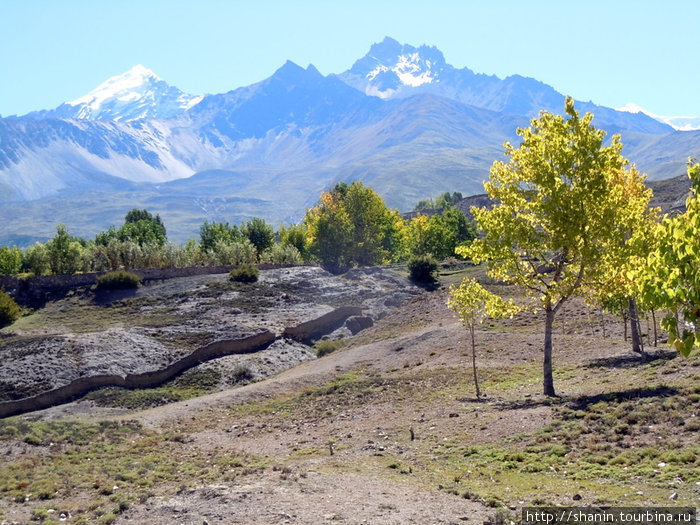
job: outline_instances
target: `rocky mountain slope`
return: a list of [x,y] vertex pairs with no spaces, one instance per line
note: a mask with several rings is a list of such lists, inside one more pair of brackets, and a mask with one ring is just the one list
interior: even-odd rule
[[[562,112],[564,96],[542,82],[517,76],[500,79],[449,66],[439,50],[425,46],[415,48],[386,38],[343,74],[323,76],[312,65],[303,68],[289,61],[262,82],[221,94],[198,96],[185,94],[142,66],[109,80],[88,95],[54,109],[0,120],[0,220],[6,225],[0,233],[0,244],[27,243],[51,236],[57,222],[65,222],[73,233],[89,237],[119,220],[131,207],[147,207],[163,216],[173,240],[183,241],[194,235],[203,220],[242,220],[258,215],[274,223],[298,219],[322,190],[339,181],[361,180],[375,188],[391,207],[409,209],[417,200],[446,191],[478,192],[492,162],[501,157],[503,141],[516,139],[515,130],[541,109]],[[595,125],[611,132],[623,132],[624,153],[653,179],[682,174],[687,156],[700,153],[700,132],[678,132],[644,114],[622,112],[579,101],[578,110],[595,112]]]

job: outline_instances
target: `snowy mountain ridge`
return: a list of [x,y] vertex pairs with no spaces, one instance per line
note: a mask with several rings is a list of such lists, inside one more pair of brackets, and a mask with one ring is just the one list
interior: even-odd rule
[[618,111],[633,113],[643,113],[659,121],[669,125],[678,131],[687,131],[700,130],[700,117],[674,116],[660,116],[648,111],[634,103],[630,102],[621,107],[615,109]]

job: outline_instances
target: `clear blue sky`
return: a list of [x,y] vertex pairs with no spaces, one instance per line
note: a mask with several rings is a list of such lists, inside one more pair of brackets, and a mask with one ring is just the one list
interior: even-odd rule
[[413,45],[436,45],[452,65],[502,77],[517,73],[544,81],[562,93],[615,108],[631,101],[658,115],[700,116],[700,0],[621,1],[609,0],[434,1],[434,2],[363,0],[344,1],[124,0],[0,0],[0,113],[4,116],[53,107],[84,95],[109,77],[119,74],[140,62],[171,84],[193,94],[223,92],[264,79],[288,59],[304,66],[312,62],[323,74],[343,72],[368,51],[370,45],[388,36]]

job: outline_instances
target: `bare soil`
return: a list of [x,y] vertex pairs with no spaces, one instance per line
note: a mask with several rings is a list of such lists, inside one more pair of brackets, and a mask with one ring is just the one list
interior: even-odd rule
[[[324,523],[373,524],[482,524],[516,520],[523,505],[664,504],[695,505],[700,497],[698,433],[700,363],[697,357],[685,360],[647,340],[651,358],[645,361],[630,352],[630,344],[623,340],[621,323],[608,316],[604,318],[575,299],[559,316],[555,328],[555,382],[559,398],[541,396],[541,362],[542,322],[536,314],[522,314],[511,320],[487,322],[477,332],[479,378],[485,397],[475,398],[467,334],[446,306],[446,287],[411,297],[398,307],[384,310],[371,327],[348,339],[348,345],[322,358],[309,360],[260,381],[196,398],[116,417],[120,421],[135,421],[143,425],[143,434],[162,436],[169,454],[213,464],[227,458],[247,458],[244,466],[221,472],[218,478],[190,473],[163,479],[148,493],[112,515],[117,524],[315,524]],[[51,421],[97,421],[106,416],[82,402],[32,415]],[[51,448],[0,440],[0,452],[13,460],[51,457]],[[48,502],[55,509],[69,508],[86,513],[92,488],[69,494],[60,491]],[[4,523],[27,523],[36,504],[6,501]],[[456,282],[465,272],[443,273],[443,282]],[[498,293],[517,295],[511,288],[492,286]],[[649,469],[631,471],[648,457]],[[101,507],[92,512],[96,520],[105,518]]]

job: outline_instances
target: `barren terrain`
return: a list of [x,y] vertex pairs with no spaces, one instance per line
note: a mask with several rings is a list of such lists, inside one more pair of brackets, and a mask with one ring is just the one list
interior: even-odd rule
[[[700,496],[700,359],[683,359],[645,337],[651,357],[642,361],[623,339],[621,322],[591,311],[575,300],[557,318],[554,345],[556,399],[540,395],[542,323],[537,314],[522,314],[511,320],[485,322],[477,332],[479,378],[486,397],[475,398],[465,331],[446,307],[446,287],[431,291],[416,290],[395,273],[392,291],[401,283],[402,301],[386,301],[394,292],[370,287],[364,313],[373,312],[374,324],[354,335],[342,329],[344,346],[315,360],[308,345],[293,343],[308,359],[275,375],[234,388],[203,388],[192,371],[164,386],[133,393],[104,389],[76,402],[0,421],[2,523],[278,524],[358,523],[379,524],[448,524],[516,521],[521,506],[540,504],[696,505]],[[442,268],[443,286],[472,274],[496,292],[520,299],[514,289],[489,282],[479,268]],[[193,385],[211,393],[164,404],[160,396],[175,399]],[[318,300],[337,308],[353,296],[336,296],[336,300]],[[383,282],[372,269],[357,275]],[[223,360],[220,371],[240,366]],[[281,286],[276,293],[292,294]]]

